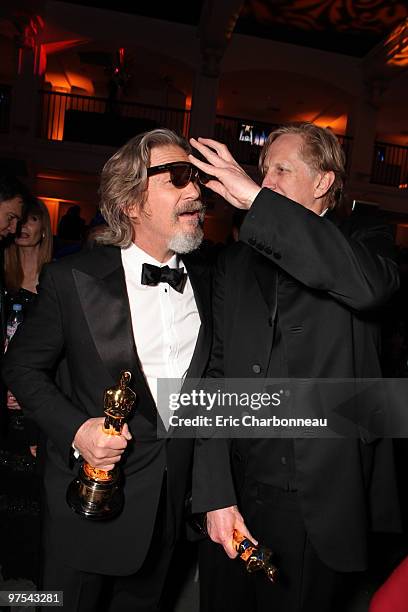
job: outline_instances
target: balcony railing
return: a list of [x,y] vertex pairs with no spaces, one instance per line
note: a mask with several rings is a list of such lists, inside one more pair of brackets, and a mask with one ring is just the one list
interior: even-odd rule
[[[49,140],[60,140],[93,144],[120,146],[136,134],[158,127],[167,127],[188,138],[190,123],[190,111],[182,109],[168,108],[131,102],[116,102],[109,99],[47,91],[40,91],[39,137]],[[269,134],[278,125],[255,120],[220,115],[216,116],[215,138],[227,144],[233,156],[242,164],[257,165],[261,147]],[[408,147],[376,141],[371,179],[373,183],[407,189],[408,177]],[[11,87],[0,84],[0,132],[8,132],[10,123]],[[353,142],[351,137],[337,135],[346,155],[346,170],[349,169]]]
[[58,140],[116,146],[120,146],[136,134],[159,127],[167,127],[184,136],[188,136],[190,120],[190,111],[131,102],[118,102],[103,98],[46,91],[40,91],[40,100],[39,136],[48,140]]
[[[257,165],[261,148],[268,136],[275,128],[279,127],[278,124],[267,123],[249,119],[231,117],[218,115],[216,119],[215,134],[215,138],[226,144],[234,157],[242,164]],[[346,172],[351,159],[352,142],[352,138],[345,136],[337,135],[346,155]]]
[[378,184],[397,187],[404,189],[408,189],[408,147],[381,142],[376,142],[374,150],[373,164],[371,176],[371,182]]
[[11,87],[7,85],[0,84],[0,133],[8,133],[10,128],[10,121],[11,99]]

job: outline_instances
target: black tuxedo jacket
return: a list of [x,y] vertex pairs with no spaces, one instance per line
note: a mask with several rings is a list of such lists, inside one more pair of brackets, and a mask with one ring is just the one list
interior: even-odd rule
[[[114,575],[126,575],[137,571],[144,559],[151,540],[164,474],[167,469],[167,515],[169,540],[176,538],[180,527],[186,490],[189,486],[193,440],[158,439],[156,429],[162,425],[139,363],[132,328],[129,304],[119,247],[100,246],[46,266],[41,279],[38,299],[10,345],[3,369],[4,379],[28,415],[34,419],[47,436],[45,475],[46,503],[46,541],[56,555],[67,564],[81,570]],[[123,513],[114,520],[99,523],[88,521],[74,514],[66,502],[66,489],[79,468],[73,463],[71,445],[77,429],[90,417],[103,416],[103,390],[117,383],[122,369],[132,372],[131,386],[138,396],[129,425],[133,438],[121,463],[125,478],[125,503]],[[211,339],[209,268],[197,257],[192,255],[183,257],[190,278],[201,319],[201,327],[188,373],[189,377],[201,377],[208,361]]]
[[[287,375],[291,378],[368,378],[381,376],[378,356],[379,332],[373,312],[393,294],[399,283],[391,230],[374,220],[360,227],[352,218],[339,227],[328,215],[321,217],[269,189],[263,189],[254,202],[241,229],[240,241],[221,256],[214,285],[214,341],[208,376],[232,378],[282,376],[282,372],[272,373],[268,369],[273,342],[274,319],[277,315],[286,358]],[[399,529],[399,517],[392,462],[392,450],[388,441],[362,435],[360,439],[295,439],[294,446],[297,490],[308,535],[323,562],[340,571],[363,570],[366,563],[366,533],[372,527],[381,530]],[[193,483],[193,510],[199,512],[228,506],[235,503],[237,498],[230,467],[230,452],[234,471],[245,471],[237,479],[245,481],[248,457],[241,457],[241,463],[234,463],[239,439],[229,444],[222,440],[201,440],[197,442]]]

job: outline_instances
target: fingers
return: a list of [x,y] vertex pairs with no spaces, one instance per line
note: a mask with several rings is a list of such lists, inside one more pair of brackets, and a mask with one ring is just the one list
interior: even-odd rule
[[115,466],[114,464],[102,465],[99,466],[91,464],[94,466],[92,467],[97,467],[97,468],[105,471],[109,471],[113,470]]
[[[189,153],[188,157],[190,162],[192,163],[200,169],[207,174],[215,176],[218,178],[218,169],[216,166],[209,163],[204,162],[193,155]],[[205,185],[207,186],[210,184],[208,183]]]
[[219,155],[219,154],[195,139],[191,137],[190,141],[191,145],[200,152],[210,165],[211,163],[212,172],[215,176],[214,168],[221,168],[226,167],[227,164],[235,163],[234,159],[225,159]]
[[103,455],[99,457],[92,453],[87,452],[83,452],[82,456],[87,463],[96,468],[105,470],[109,470],[113,469],[114,465],[120,461],[122,456],[120,455],[109,457]]
[[124,429],[124,435],[106,435],[103,430],[104,417],[89,419],[83,423],[76,433],[73,444],[85,460],[93,466],[102,469],[119,462],[131,436],[127,425]]
[[[90,459],[89,462],[95,467],[100,467],[104,470],[103,466],[107,463],[109,464],[114,464],[119,462],[127,445],[127,440],[121,436],[108,436],[102,433],[103,437],[101,439],[97,439],[93,447],[88,447],[87,452]],[[88,460],[88,459],[82,452],[81,454]]]
[[7,393],[7,407],[12,410],[19,410],[21,409],[14,395],[9,391]]
[[132,439],[132,436],[129,430],[128,425],[126,422],[122,430],[122,434],[121,435],[125,437],[125,439],[129,441],[130,440]]
[[252,542],[257,545],[258,545],[259,542],[258,541],[250,532],[244,524],[243,527],[241,531],[242,534]]
[[[193,147],[200,151],[203,155],[213,163],[211,157],[216,158],[220,158],[225,161],[232,162],[236,162],[235,161],[228,149],[226,145],[217,141],[212,139],[199,137],[198,139],[192,138],[189,140]],[[217,155],[215,155],[211,148],[215,151]]]
[[222,157],[195,139],[191,139],[191,143],[195,147],[202,153],[209,163],[203,161],[190,154],[189,161],[209,175],[215,176],[217,180],[211,180],[205,185],[210,189],[222,197],[236,208],[249,209],[258,194],[262,188],[254,182],[229,154],[222,153],[224,145],[208,139],[202,139],[217,143],[218,148],[225,157]]
[[100,435],[97,435],[94,440],[95,446],[102,449],[111,449],[115,451],[119,450],[123,451],[126,447],[128,438],[122,435],[107,435],[101,431]]
[[235,505],[229,507],[213,511],[207,513],[207,530],[210,538],[215,542],[222,545],[227,555],[232,559],[238,555],[233,536],[235,530],[255,544],[259,543],[252,535],[245,525],[243,518]]
[[237,510],[236,512],[236,516],[235,529],[241,534],[247,538],[252,542],[255,544],[258,544],[258,542],[252,535],[246,526],[243,519],[242,515]]

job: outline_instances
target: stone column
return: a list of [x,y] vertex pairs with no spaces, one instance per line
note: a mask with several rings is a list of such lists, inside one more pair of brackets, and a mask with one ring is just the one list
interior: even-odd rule
[[200,41],[200,59],[196,74],[193,90],[190,127],[190,136],[212,137],[214,133],[216,117],[216,111],[221,62],[232,35],[243,4],[243,0],[205,0],[203,4],[198,29],[198,34]]
[[220,64],[223,53],[223,50],[207,48],[203,51],[201,57],[201,65],[200,70],[196,73],[193,91],[191,112],[190,129],[190,136],[194,136],[213,137],[216,118],[216,111],[220,70]]
[[373,161],[374,149],[376,138],[378,110],[382,96],[386,89],[386,84],[382,81],[370,81],[365,84],[364,91],[362,95],[355,101],[348,115],[347,129],[346,133],[353,138],[350,171],[350,179],[354,181],[365,182],[370,182]]
[[16,50],[16,76],[13,86],[12,103],[11,126],[12,131],[21,138],[33,138],[36,134],[38,111],[38,103],[39,99],[38,92],[42,83],[42,74],[45,69],[45,56],[39,40],[43,23],[40,17],[23,15],[15,23],[19,33],[15,36]]

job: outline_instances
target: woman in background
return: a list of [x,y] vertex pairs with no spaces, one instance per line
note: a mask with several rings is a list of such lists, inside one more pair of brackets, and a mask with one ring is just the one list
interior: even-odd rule
[[[42,266],[50,261],[52,257],[53,238],[49,214],[46,207],[41,201],[31,197],[27,203],[25,219],[13,242],[4,251],[5,283],[7,294],[6,302],[8,314],[12,311],[13,304],[19,303],[22,307],[23,319],[36,295],[39,276]],[[36,431],[29,423],[25,427],[30,443],[30,450],[34,457],[36,453],[36,445],[34,441]],[[12,410],[21,410],[14,396],[8,391],[7,396],[7,409]]]
[[[37,448],[37,427],[24,417],[24,406],[20,407],[12,394],[8,391],[7,398],[8,425],[6,437],[0,450],[0,477],[1,481],[0,512],[0,539],[2,543],[0,555],[1,579],[19,578],[27,586],[21,587],[31,589],[37,584],[40,548],[40,475],[41,467],[35,459]],[[14,304],[21,304],[24,318],[36,297],[38,279],[42,266],[51,260],[53,239],[48,211],[45,205],[31,196],[25,196],[26,214],[13,242],[6,247],[4,253],[4,275],[7,294],[5,299],[9,316]]]
[[[49,214],[45,205],[39,200],[32,198],[27,202],[25,219],[14,241],[4,251],[5,283],[7,294],[8,314],[12,311],[13,304],[18,303],[22,305],[23,319],[36,294],[39,276],[42,266],[50,261],[52,256],[53,239]],[[11,410],[21,410],[12,393],[8,392],[7,399],[7,407]],[[31,452],[35,455],[34,444],[30,446]]]
[[24,311],[33,300],[37,291],[36,289],[40,272],[43,265],[52,259],[53,239],[49,214],[45,205],[40,201],[33,198],[28,202],[25,220],[13,243],[5,249],[5,283],[9,299],[10,311],[13,303],[21,303]]

